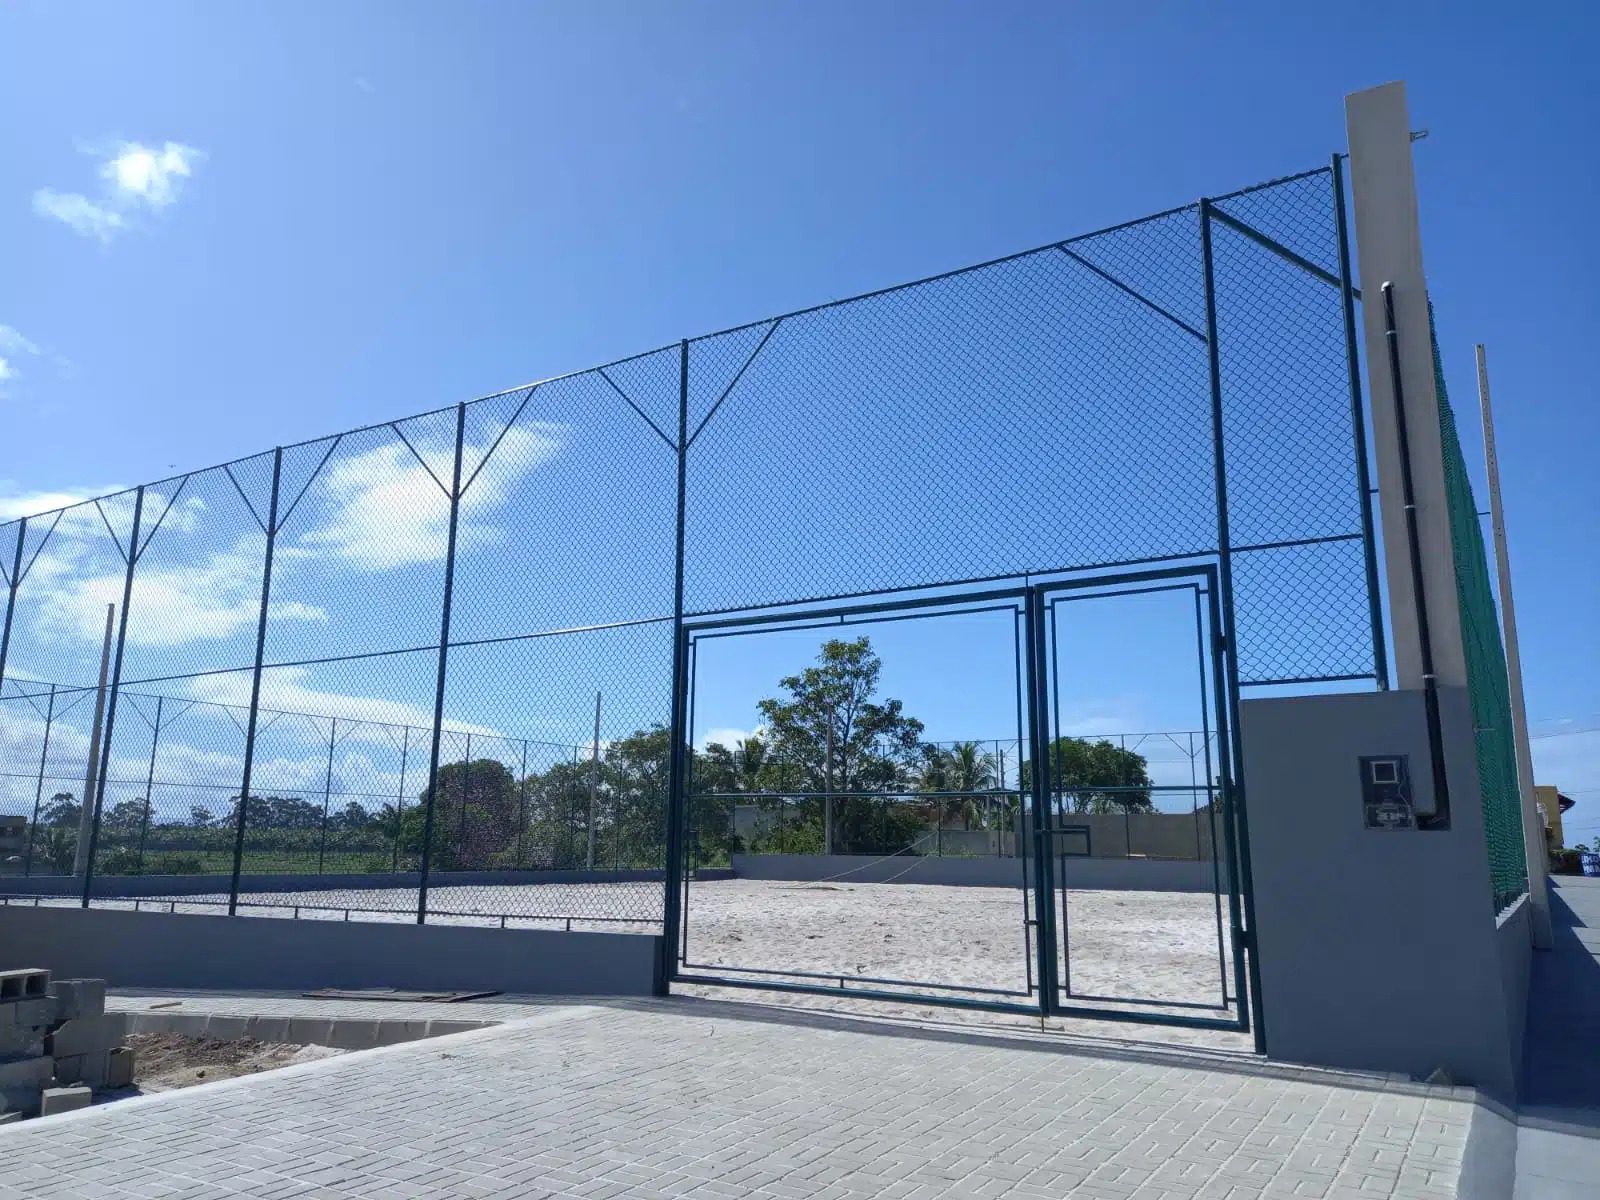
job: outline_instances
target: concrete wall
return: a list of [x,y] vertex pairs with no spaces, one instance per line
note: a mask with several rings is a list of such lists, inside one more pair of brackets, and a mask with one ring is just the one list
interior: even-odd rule
[[[1024,880],[1022,860],[1013,858],[948,858],[901,856],[882,858],[842,855],[733,855],[733,871],[738,877],[765,880],[806,881],[840,878],[842,882],[870,883],[881,882],[967,886],[1022,887]],[[1210,892],[1214,886],[1211,863],[1146,859],[1069,857],[1057,861],[1058,879],[1069,888],[1182,892]]]
[[[475,885],[517,885],[636,882],[664,882],[664,872],[657,870],[497,870],[489,871],[438,871],[430,873],[430,888]],[[418,888],[421,876],[416,872],[329,874],[299,873],[246,874],[241,876],[240,893],[323,892]],[[229,875],[140,875],[96,876],[92,884],[93,895],[110,898],[227,894],[230,883]],[[82,880],[69,876],[41,876],[0,878],[0,895],[82,895]],[[695,873],[698,879],[732,878],[730,869],[704,868]]]
[[1433,794],[1422,693],[1411,691],[1244,701],[1241,719],[1255,889],[1256,929],[1268,1052],[1277,1059],[1424,1075],[1442,1065],[1456,1080],[1514,1100],[1520,1071],[1529,953],[1527,914],[1513,911],[1498,921],[1493,907],[1468,699],[1463,688],[1440,689],[1453,827],[1446,831],[1382,831],[1365,829],[1357,760],[1360,755],[1408,754],[1414,793]]
[[0,944],[8,961],[51,969],[57,977],[102,977],[115,987],[306,990],[324,987],[480,990],[569,995],[648,995],[654,987],[659,936],[358,922],[256,919],[60,907],[0,906]]

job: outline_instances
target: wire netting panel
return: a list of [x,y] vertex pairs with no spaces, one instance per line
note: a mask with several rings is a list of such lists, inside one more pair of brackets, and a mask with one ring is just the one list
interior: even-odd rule
[[1084,256],[1153,237],[1170,243],[1180,221],[1194,234],[1194,214],[1183,214],[885,293],[784,318],[761,334],[745,329],[692,343],[690,364],[691,409],[711,414],[689,450],[686,607],[703,612],[1208,551],[1216,543],[1207,362],[1203,337],[1096,272]]
[[[452,637],[460,642],[664,615],[672,610],[676,517],[676,453],[679,351],[675,348],[468,405],[463,467],[462,528],[456,558]],[[669,425],[647,415],[670,405]]]
[[1507,668],[1481,524],[1444,380],[1436,333],[1432,333],[1447,499],[1469,695],[1476,738],[1476,760],[1495,909],[1502,909],[1528,890],[1528,882]]

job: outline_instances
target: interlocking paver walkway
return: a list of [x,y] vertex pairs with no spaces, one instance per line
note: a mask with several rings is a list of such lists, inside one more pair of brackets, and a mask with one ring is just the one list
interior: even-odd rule
[[0,1197],[502,1197],[655,1200],[679,1196],[814,1200],[969,1198],[1125,1200],[1452,1197],[1471,1108],[1470,1095],[1371,1077],[1267,1066],[1220,1055],[881,1027],[799,1014],[783,1019],[735,1004],[681,999],[613,1007],[578,1005],[523,1010],[524,1019],[484,1030],[351,1055],[0,1129]]

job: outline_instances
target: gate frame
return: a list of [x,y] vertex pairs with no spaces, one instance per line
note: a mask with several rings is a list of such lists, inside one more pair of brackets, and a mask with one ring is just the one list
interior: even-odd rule
[[[674,722],[667,822],[667,890],[657,991],[669,995],[674,983],[844,997],[1026,1015],[1232,1031],[1255,1031],[1258,1052],[1262,1042],[1259,993],[1249,921],[1248,839],[1230,735],[1237,732],[1237,689],[1230,687],[1231,645],[1223,626],[1222,564],[1197,555],[1198,561],[1164,567],[1076,575],[1052,571],[1045,580],[1022,574],[1012,587],[829,605],[826,601],[784,610],[684,617],[680,623],[674,649]],[[1034,846],[1018,857],[1024,873],[1020,891],[1032,895],[1033,916],[1022,932],[1030,937],[1037,1001],[1027,1004],[962,995],[926,994],[827,985],[795,979],[756,979],[693,971],[686,958],[685,894],[689,884],[689,725],[694,677],[690,667],[694,638],[712,631],[849,625],[851,617],[884,617],[923,610],[930,616],[1008,601],[1021,619],[1022,655],[1018,673],[1023,732],[1032,748],[1048,743],[1049,660],[1044,641],[1045,597],[1051,593],[1115,588],[1123,585],[1174,581],[1206,592],[1211,678],[1218,720],[1218,766],[1228,839],[1230,928],[1235,978],[1234,1017],[1207,1017],[1063,1004],[1056,978],[1057,933],[1053,913],[1057,890],[1047,839],[1055,837],[1048,801],[1048,763],[1037,765],[1022,801],[1031,808]],[[898,986],[945,986],[907,983]]]

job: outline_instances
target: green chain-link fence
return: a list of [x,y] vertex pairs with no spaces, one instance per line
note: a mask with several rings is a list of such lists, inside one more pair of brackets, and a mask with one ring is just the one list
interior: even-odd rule
[[1468,687],[1474,723],[1478,777],[1483,809],[1492,889],[1497,910],[1504,908],[1528,889],[1506,663],[1479,516],[1447,393],[1436,330],[1432,334],[1447,494]]

